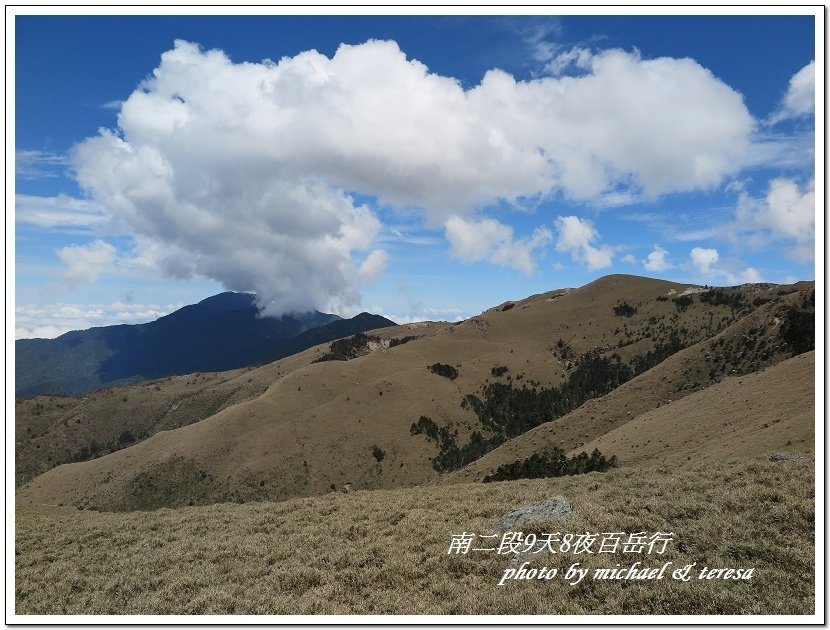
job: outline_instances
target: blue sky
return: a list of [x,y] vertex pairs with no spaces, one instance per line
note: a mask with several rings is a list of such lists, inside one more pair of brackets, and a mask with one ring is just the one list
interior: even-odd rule
[[712,285],[814,279],[814,16],[666,16],[174,17],[17,16],[15,26],[15,274],[16,336],[54,336],[71,329],[148,320],[223,290],[256,291],[266,314],[315,308],[348,316],[366,309],[402,321],[466,318],[500,302],[560,287],[578,286],[609,273],[627,273]]

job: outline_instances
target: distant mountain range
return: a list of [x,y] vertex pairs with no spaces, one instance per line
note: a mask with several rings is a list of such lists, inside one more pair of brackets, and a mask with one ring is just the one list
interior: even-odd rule
[[116,325],[69,332],[55,339],[22,339],[16,341],[15,394],[20,397],[48,394],[79,395],[101,387],[194,372],[215,372],[268,363],[318,344],[367,330],[396,325],[393,321],[377,315],[362,313],[350,319],[314,311],[277,317],[260,317],[252,294],[225,292],[185,307],[149,323],[134,325]]

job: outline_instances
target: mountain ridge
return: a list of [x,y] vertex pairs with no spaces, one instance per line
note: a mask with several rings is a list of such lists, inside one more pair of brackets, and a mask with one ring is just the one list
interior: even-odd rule
[[115,325],[68,332],[55,339],[24,339],[15,341],[15,396],[31,396],[39,394],[81,395],[96,389],[172,375],[196,372],[214,372],[264,364],[303,350],[313,345],[355,332],[395,324],[390,320],[377,316],[370,316],[320,332],[304,342],[303,333],[343,320],[340,316],[313,311],[273,317],[261,317],[253,294],[225,292],[186,306],[148,323]]
[[[19,499],[106,510],[152,509],[223,502],[274,500],[323,494],[345,486],[369,490],[477,478],[498,453],[511,453],[511,443],[528,445],[515,458],[547,447],[533,437],[549,428],[569,428],[568,451],[600,437],[627,419],[624,398],[612,411],[622,419],[613,426],[603,421],[600,404],[643,383],[645,388],[635,417],[678,397],[704,390],[733,374],[753,373],[789,358],[795,352],[787,335],[789,312],[812,312],[812,284],[712,288],[647,278],[612,276],[573,290],[556,290],[508,303],[456,324],[432,323],[385,328],[359,341],[368,346],[347,360],[322,360],[330,348],[322,345],[255,371],[265,389],[186,426],[161,433],[100,458],[59,467],[37,477],[17,490]],[[622,386],[604,384],[584,368],[591,365],[618,372]],[[542,398],[567,401],[555,415],[536,411]],[[435,427],[436,436],[416,431],[418,424]],[[474,397],[480,404],[464,406]]]

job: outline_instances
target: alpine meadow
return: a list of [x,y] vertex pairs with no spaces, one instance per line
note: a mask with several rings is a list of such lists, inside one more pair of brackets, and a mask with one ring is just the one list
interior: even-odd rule
[[13,34],[7,103],[14,115],[15,177],[8,176],[7,267],[14,270],[14,338],[8,326],[7,443],[15,449],[7,472],[8,559],[7,623],[307,623],[648,623],[654,614],[667,623],[824,623],[823,540],[824,412],[824,188],[814,157],[825,149],[815,122],[824,105],[824,26],[820,9],[750,10],[691,15],[544,15],[451,15],[434,6],[435,15],[288,15],[264,6],[262,15],[105,15],[39,14],[23,6],[6,8]]

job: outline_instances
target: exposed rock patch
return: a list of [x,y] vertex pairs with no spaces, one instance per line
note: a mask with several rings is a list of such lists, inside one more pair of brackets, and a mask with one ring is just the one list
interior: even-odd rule
[[552,518],[567,518],[573,512],[566,498],[560,495],[547,500],[523,506],[502,516],[494,527],[493,532],[515,530],[526,523],[537,520]]
[[799,454],[795,454],[780,452],[774,452],[770,454],[769,459],[771,461],[804,461],[809,460],[809,457]]

